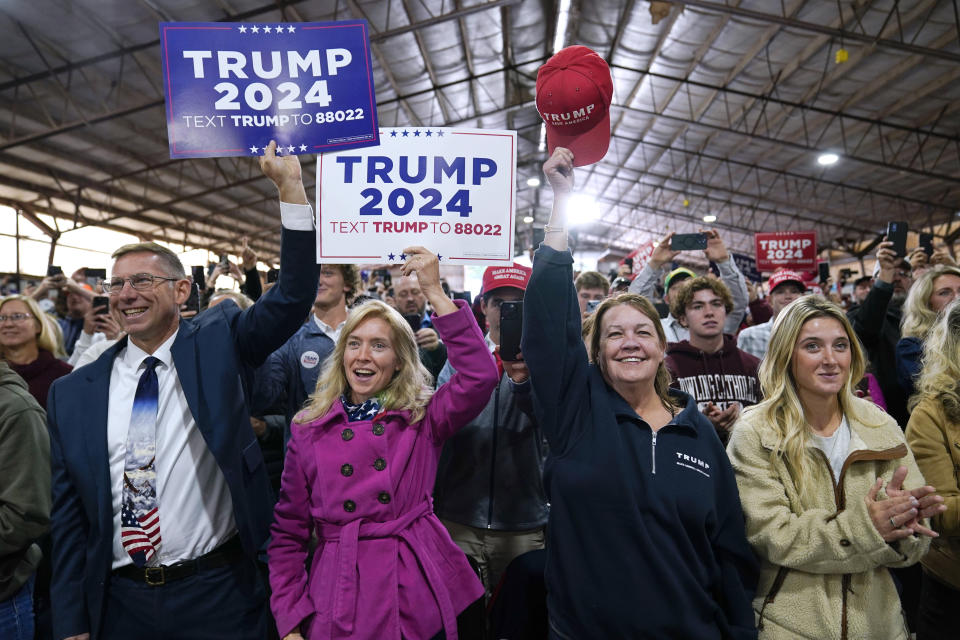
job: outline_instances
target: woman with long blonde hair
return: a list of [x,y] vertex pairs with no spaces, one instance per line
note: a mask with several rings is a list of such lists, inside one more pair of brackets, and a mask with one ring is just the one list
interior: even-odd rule
[[[293,420],[268,554],[272,592],[271,605],[280,635],[285,638],[420,640],[457,637],[457,616],[485,592],[467,560],[433,512],[431,495],[442,445],[445,440],[481,412],[498,381],[498,372],[469,306],[451,301],[440,286],[438,258],[422,248],[408,248],[404,276],[414,272],[435,313],[433,323],[447,347],[450,363],[458,372],[434,393],[427,370],[420,362],[413,331],[401,314],[381,301],[368,301],[351,310],[336,345],[304,409]],[[309,569],[304,568],[312,532],[320,540]]]
[[55,320],[40,310],[36,302],[28,296],[12,295],[0,299],[0,356],[27,382],[30,392],[41,406],[45,409],[49,388],[56,379],[71,372],[73,367],[57,358],[65,357],[62,334]]
[[932,517],[931,528],[941,535],[932,542],[930,552],[921,560],[923,566],[917,634],[918,640],[955,638],[960,626],[960,551],[960,484],[956,471],[960,466],[960,447],[951,445],[960,441],[960,302],[953,302],[944,309],[939,320],[934,324],[925,341],[921,372],[916,383],[916,393],[911,399],[912,412],[906,431],[906,437],[920,469],[927,481],[935,485],[945,500],[946,511]]
[[754,604],[761,638],[907,639],[908,635],[901,612],[900,601],[888,569],[916,564],[929,547],[929,537],[936,536],[924,520],[943,511],[943,500],[923,479],[895,421],[872,403],[854,396],[854,383],[862,377],[865,365],[862,349],[842,309],[820,296],[805,296],[788,305],[776,319],[767,353],[758,371],[765,400],[746,410],[734,427],[727,450],[735,472],[746,519],[747,537],[761,561],[761,576]]
[[960,294],[960,267],[946,264],[936,264],[927,270],[915,281],[910,289],[904,304],[901,325],[901,337],[896,346],[897,381],[909,398],[914,390],[914,381],[920,372],[920,360],[927,335],[937,320],[940,312]]

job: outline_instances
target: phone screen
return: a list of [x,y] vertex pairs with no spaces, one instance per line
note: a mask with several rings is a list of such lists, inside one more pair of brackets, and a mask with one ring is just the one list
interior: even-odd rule
[[906,247],[908,228],[908,223],[901,221],[888,222],[887,235],[887,240],[893,243],[892,249],[896,255],[901,257],[906,256]]
[[500,311],[500,358],[505,361],[515,361],[519,352],[522,334],[523,301],[506,301],[501,304]]
[[676,234],[672,236],[670,248],[675,251],[681,251],[704,250],[707,246],[707,238],[705,233],[693,233],[691,234]]
[[106,296],[95,296],[93,299],[92,305],[95,310],[95,315],[105,314],[109,314],[109,298]]

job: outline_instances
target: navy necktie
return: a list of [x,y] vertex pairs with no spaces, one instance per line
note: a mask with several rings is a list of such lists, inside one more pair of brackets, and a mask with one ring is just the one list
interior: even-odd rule
[[145,566],[154,557],[161,542],[156,485],[155,453],[156,449],[156,424],[158,409],[158,379],[155,368],[161,361],[151,355],[142,361],[146,367],[139,380],[134,399],[126,446],[121,514],[121,542],[136,566]]

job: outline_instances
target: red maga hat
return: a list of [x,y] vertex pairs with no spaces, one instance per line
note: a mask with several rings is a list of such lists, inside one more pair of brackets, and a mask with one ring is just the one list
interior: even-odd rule
[[613,84],[608,65],[602,57],[592,50],[583,46],[570,46],[556,53],[538,70],[536,85],[536,107],[546,125],[548,151],[551,155],[556,147],[570,148],[574,156],[574,166],[583,166],[597,162],[603,158],[607,151],[610,139],[610,119],[609,108],[612,100]]
[[806,289],[806,284],[802,275],[798,271],[784,269],[776,272],[769,277],[768,284],[768,290],[772,293],[775,288],[786,282],[794,282],[798,284],[804,289]]
[[482,289],[485,294],[498,288],[505,287],[510,287],[524,291],[531,274],[531,269],[515,262],[512,266],[492,266],[487,268],[484,272],[482,279]]

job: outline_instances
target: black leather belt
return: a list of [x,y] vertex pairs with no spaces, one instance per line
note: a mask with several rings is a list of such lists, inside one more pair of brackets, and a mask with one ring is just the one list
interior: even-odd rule
[[195,559],[183,561],[170,565],[163,565],[147,567],[138,567],[134,565],[128,565],[117,569],[112,572],[112,576],[125,578],[152,586],[161,586],[167,583],[185,578],[206,570],[218,568],[236,563],[244,557],[244,552],[238,534],[213,550]]

